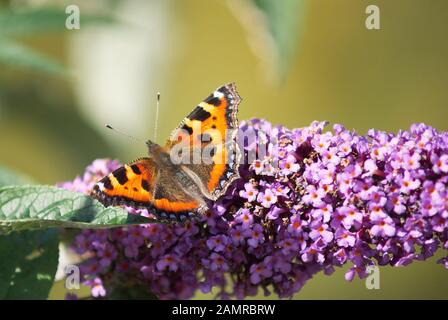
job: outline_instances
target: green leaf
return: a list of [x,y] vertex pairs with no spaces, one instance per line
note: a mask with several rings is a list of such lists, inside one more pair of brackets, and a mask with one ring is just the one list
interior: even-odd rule
[[99,202],[86,195],[50,186],[19,186],[5,187],[0,189],[0,231],[7,232],[18,230],[37,229],[54,227],[73,228],[109,228],[135,224],[150,223],[156,222],[155,220],[135,215],[130,215],[123,209],[119,207],[105,207]]
[[303,25],[305,8],[305,0],[284,0],[280,1],[264,0],[253,0],[256,7],[264,13],[267,21],[267,27],[274,41],[278,57],[278,65],[281,75],[284,75],[287,70],[298,42],[298,37],[302,30],[298,27]]
[[[65,12],[65,8],[61,7],[62,8],[40,7],[42,8],[23,8],[14,10],[8,9],[0,10],[0,35],[29,35],[46,32],[57,32],[66,31],[66,20],[69,15]],[[80,24],[81,28],[87,25],[111,23],[115,21],[110,17],[86,13],[80,10]]]
[[52,286],[58,263],[58,236],[56,230],[47,230],[43,231],[28,231],[1,236],[0,237],[0,299],[46,299]]
[[15,185],[19,185],[28,184],[32,182],[32,180],[28,177],[24,175],[2,166],[0,166],[0,188],[6,186]]
[[[15,10],[5,9],[0,9],[0,63],[11,66],[28,68],[57,75],[65,76],[70,73],[57,61],[40,54],[29,48],[21,45],[15,41],[11,40],[9,36],[17,36],[32,35],[47,32],[60,32],[67,31],[66,26],[66,19],[70,15],[66,13],[64,8],[23,8]],[[97,24],[102,24],[116,22],[110,17],[86,13],[83,12],[80,16],[80,26],[82,27]]]
[[248,33],[248,40],[254,53],[264,64],[265,69],[268,70],[269,76],[274,76],[282,80],[286,75],[300,39],[303,32],[306,4],[306,0],[283,0],[279,1],[271,0],[255,0],[249,1],[239,0],[241,1],[229,2],[231,8]]
[[[52,286],[58,263],[58,238],[55,230],[43,230],[39,231],[26,231],[9,235],[0,235],[0,299],[46,299]],[[19,185],[30,183],[31,179],[23,175],[8,169],[4,167],[0,167],[0,187],[7,185]]]
[[68,73],[65,68],[58,62],[42,55],[35,51],[20,44],[5,38],[0,38],[0,64],[12,66],[24,67],[58,75],[67,75]]

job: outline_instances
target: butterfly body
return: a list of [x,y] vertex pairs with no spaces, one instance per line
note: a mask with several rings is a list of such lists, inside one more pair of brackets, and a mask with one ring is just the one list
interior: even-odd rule
[[239,177],[238,170],[240,154],[235,138],[238,126],[236,115],[240,98],[234,84],[228,84],[219,88],[195,108],[181,123],[173,132],[164,147],[151,141],[147,142],[149,156],[138,159],[119,168],[99,181],[93,188],[92,196],[97,199],[105,205],[125,205],[137,208],[143,208],[163,220],[181,221],[204,213],[208,210],[207,201],[219,198],[233,181]]

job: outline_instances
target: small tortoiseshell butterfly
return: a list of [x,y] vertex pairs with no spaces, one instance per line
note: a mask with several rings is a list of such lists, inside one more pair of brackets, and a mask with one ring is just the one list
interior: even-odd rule
[[[144,208],[162,220],[179,221],[205,213],[208,209],[207,200],[215,201],[223,194],[231,183],[239,177],[238,169],[240,158],[240,151],[235,138],[238,130],[237,111],[241,99],[236,90],[235,83],[230,83],[217,89],[191,112],[172,133],[165,146],[163,147],[151,141],[146,142],[150,157],[141,158],[119,168],[95,184],[91,195],[107,206],[112,205],[125,205],[137,208]],[[177,161],[180,153],[183,161]],[[200,155],[199,160],[195,158],[196,153]]]

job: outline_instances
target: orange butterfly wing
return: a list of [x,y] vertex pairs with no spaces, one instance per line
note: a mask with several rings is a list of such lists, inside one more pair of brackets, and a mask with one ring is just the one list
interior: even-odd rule
[[203,151],[207,148],[214,151],[210,153],[211,161],[203,161],[200,163],[184,163],[184,166],[196,174],[207,189],[209,193],[209,198],[215,200],[222,194],[223,194],[232,181],[238,178],[238,167],[240,159],[240,151],[235,140],[238,128],[237,113],[239,104],[241,100],[234,83],[230,83],[217,89],[195,108],[181,123],[172,133],[165,147],[168,152],[178,144],[187,141],[190,145],[191,150],[198,147]]
[[92,195],[97,198],[105,204],[109,205],[130,204],[134,201],[136,206],[146,206],[152,203],[156,170],[155,164],[151,158],[142,158],[121,167],[117,169],[99,181],[93,188]]
[[174,175],[165,168],[158,168],[157,164],[150,158],[143,158],[121,167],[117,169],[99,181],[94,187],[91,195],[107,206],[112,205],[127,205],[136,208],[143,208],[163,219],[178,220],[183,220],[194,215],[198,211],[202,210],[203,203],[184,192],[174,179]]

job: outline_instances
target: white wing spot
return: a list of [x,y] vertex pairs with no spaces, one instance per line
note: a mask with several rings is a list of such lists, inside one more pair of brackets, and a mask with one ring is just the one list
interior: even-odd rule
[[221,92],[219,91],[214,91],[214,94],[213,92],[214,97],[221,98],[225,95]]

